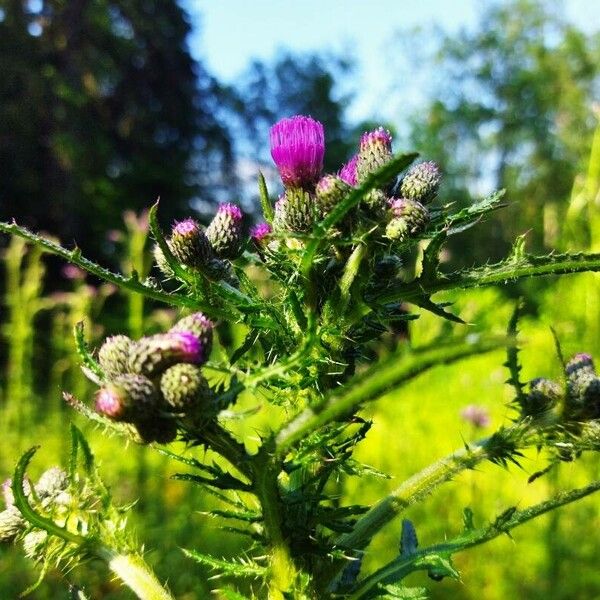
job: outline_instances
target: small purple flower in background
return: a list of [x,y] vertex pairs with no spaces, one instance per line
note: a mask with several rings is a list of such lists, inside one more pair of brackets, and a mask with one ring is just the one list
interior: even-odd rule
[[358,184],[357,174],[357,170],[358,154],[356,154],[345,164],[344,164],[339,173],[340,178],[348,184],[354,187]]
[[85,278],[85,272],[81,269],[75,265],[70,264],[66,264],[61,268],[61,273],[65,279],[72,280],[81,280]]
[[282,181],[286,187],[300,187],[313,184],[317,181],[322,171],[325,146],[323,124],[309,117],[299,115],[289,118],[284,118],[270,128],[270,137],[271,155],[279,171]]
[[472,424],[476,428],[484,428],[489,426],[491,419],[488,410],[481,406],[471,404],[466,406],[460,411],[460,415],[463,420]]
[[263,222],[253,226],[250,230],[250,236],[255,243],[261,243],[265,237],[272,233],[272,226],[265,222]]

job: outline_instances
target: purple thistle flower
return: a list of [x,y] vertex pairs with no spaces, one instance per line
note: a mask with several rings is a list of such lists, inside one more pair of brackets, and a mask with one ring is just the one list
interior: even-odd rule
[[230,203],[224,203],[219,205],[217,213],[221,213],[227,216],[236,222],[241,222],[243,215],[241,209],[237,205]]
[[172,331],[165,334],[173,344],[173,350],[176,354],[180,362],[198,364],[205,360],[205,353],[203,345],[201,341],[195,334],[190,331]]
[[283,119],[270,128],[270,137],[271,155],[277,167],[285,187],[299,187],[312,184],[318,179],[323,167],[323,161],[325,145],[323,124],[309,117],[299,115]]
[[360,143],[360,150],[366,150],[375,147],[382,147],[391,152],[392,137],[390,132],[382,127],[379,127],[371,132],[366,132],[361,136]]
[[358,184],[357,173],[358,154],[355,154],[347,163],[343,165],[339,172],[339,177],[349,185],[354,187]]
[[188,218],[183,221],[177,222],[173,225],[172,235],[176,235],[180,236],[185,237],[199,233],[201,230],[200,226],[197,221],[191,218]]
[[262,242],[265,237],[272,233],[272,226],[265,222],[261,222],[251,228],[250,232],[250,236],[254,242],[258,243]]
[[470,423],[477,428],[486,428],[490,423],[490,417],[486,408],[472,404],[465,406],[460,412],[460,415],[462,419]]

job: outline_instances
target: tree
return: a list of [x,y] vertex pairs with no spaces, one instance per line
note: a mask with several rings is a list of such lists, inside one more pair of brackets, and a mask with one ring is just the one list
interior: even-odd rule
[[599,80],[600,37],[586,35],[571,24],[549,3],[538,0],[514,0],[508,3],[496,2],[484,11],[476,28],[471,31],[464,29],[457,35],[442,34],[435,41],[435,58],[432,64],[438,84],[434,99],[413,119],[412,144],[442,163],[452,183],[443,200],[465,202],[484,172],[489,179],[489,187],[506,188],[508,201],[513,205],[502,217],[497,217],[468,242],[452,248],[460,262],[470,263],[479,255],[484,237],[495,239],[495,257],[502,255],[515,235],[531,229],[527,244],[538,250],[556,243],[557,228],[564,214],[575,175],[583,165],[588,154],[594,125],[592,110],[593,91]]
[[156,3],[133,0],[116,1],[0,0],[0,157],[2,177],[0,192],[0,216],[14,217],[32,227],[51,229],[69,242],[75,239],[93,254],[102,252],[104,233],[109,225],[114,226],[125,208],[137,210],[161,195],[165,217],[169,219],[180,213],[198,193],[204,193],[229,171],[231,152],[228,133],[215,115],[220,91],[216,82],[190,55],[186,40],[191,27],[182,8],[173,0]]

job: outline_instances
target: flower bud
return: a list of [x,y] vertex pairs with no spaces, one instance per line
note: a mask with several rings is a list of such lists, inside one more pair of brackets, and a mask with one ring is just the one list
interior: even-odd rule
[[134,423],[138,439],[138,443],[148,444],[154,442],[165,444],[172,442],[177,437],[177,425],[174,419],[155,415],[145,419],[138,420]]
[[351,186],[340,177],[335,175],[328,174],[320,179],[315,188],[316,202],[320,216],[323,217],[329,213],[351,190]]
[[201,341],[191,331],[176,331],[142,338],[133,345],[129,358],[129,370],[133,373],[150,377],[158,376],[168,367],[181,362],[196,364],[201,364],[207,360],[206,351]]
[[241,231],[242,213],[239,207],[233,204],[228,203],[220,205],[215,216],[207,228],[206,232],[206,236],[214,252],[219,258],[228,259],[233,259],[238,257],[241,251],[242,239]]
[[287,187],[309,187],[317,181],[322,170],[325,146],[323,125],[310,117],[298,115],[293,117],[283,119],[271,127],[269,134],[272,157],[280,174],[283,184]]
[[402,218],[406,222],[408,229],[410,235],[416,235],[424,231],[429,221],[429,211],[420,202],[404,198],[399,199],[391,199],[389,203],[392,214],[397,218]]
[[59,467],[52,467],[43,473],[35,486],[35,490],[40,499],[56,496],[68,488],[69,482],[67,473]]
[[25,526],[25,522],[18,509],[15,506],[11,506],[5,510],[0,512],[0,543],[13,541],[17,535],[22,532]]
[[361,137],[357,163],[357,177],[358,183],[364,182],[370,174],[378,170],[391,161],[393,157],[391,147],[392,138],[390,132],[381,127],[373,131],[364,133]]
[[171,236],[167,242],[170,249],[174,257],[182,264],[193,267],[202,267],[212,255],[212,249],[206,234],[203,230],[199,223],[191,218],[189,218],[177,223],[173,227]]
[[206,359],[210,356],[212,348],[214,324],[202,312],[196,312],[180,319],[168,332],[189,332],[196,336],[202,344]]
[[98,359],[101,367],[107,377],[112,378],[127,373],[129,354],[133,344],[132,340],[126,336],[122,335],[118,335],[107,338],[101,347],[98,354]]
[[590,364],[573,372],[569,376],[567,383],[567,393],[568,405],[572,413],[571,417],[575,419],[592,419],[600,417],[600,379],[590,368]]
[[437,164],[432,161],[427,161],[413,166],[407,173],[402,180],[400,190],[403,197],[418,201],[424,205],[432,201],[436,195],[441,181],[441,173]]
[[300,188],[288,188],[285,192],[275,204],[275,215],[273,224],[275,230],[285,230],[299,232],[304,232],[311,229],[315,220],[315,205],[313,197],[307,192]]
[[521,403],[521,410],[522,416],[538,417],[548,413],[557,405],[563,396],[563,392],[562,388],[557,382],[543,378],[536,378],[530,382],[530,391],[523,399]]
[[273,231],[271,225],[265,222],[261,222],[250,229],[250,236],[252,240],[257,246],[262,247],[266,242],[265,238],[270,235]]
[[407,223],[405,219],[401,218],[394,218],[387,224],[386,229],[385,236],[391,240],[399,242],[404,242],[409,236],[409,228]]
[[44,547],[48,538],[47,531],[36,529],[28,533],[24,537],[22,541],[24,554],[29,558],[38,561],[42,556]]
[[356,153],[347,163],[343,165],[339,172],[339,176],[344,182],[353,187],[356,187],[358,182],[357,167],[359,157]]
[[159,400],[157,390],[151,381],[142,375],[128,374],[119,376],[99,390],[96,395],[95,409],[99,413],[113,420],[129,422],[147,415],[155,413],[159,405]]
[[567,363],[565,367],[565,373],[570,378],[576,376],[581,373],[584,372],[594,375],[596,374],[595,368],[592,356],[586,353],[578,353],[571,358]]
[[188,413],[197,408],[211,398],[211,391],[206,380],[203,376],[199,368],[193,365],[182,363],[173,366],[166,370],[161,377],[160,384],[160,388],[163,396],[166,402],[175,412],[184,413]]

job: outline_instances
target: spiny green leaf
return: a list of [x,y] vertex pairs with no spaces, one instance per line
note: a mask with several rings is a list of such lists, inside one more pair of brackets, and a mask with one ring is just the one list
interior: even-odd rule
[[510,377],[507,381],[515,389],[517,402],[522,403],[525,397],[524,389],[524,385],[520,380],[520,373],[522,369],[518,359],[518,355],[520,350],[516,342],[516,338],[518,334],[518,321],[523,309],[523,303],[520,299],[516,305],[508,324],[507,333],[511,341],[507,346],[507,359],[504,365],[509,369]]
[[265,179],[261,171],[259,171],[258,176],[258,184],[260,201],[263,214],[265,221],[269,223],[272,223],[274,216],[273,208],[270,200],[266,183]]
[[188,557],[214,570],[219,571],[217,577],[228,575],[229,576],[245,578],[261,578],[265,576],[266,572],[266,568],[249,559],[245,559],[241,558],[228,560],[215,558],[209,555],[202,554],[193,550],[183,549],[184,554]]

